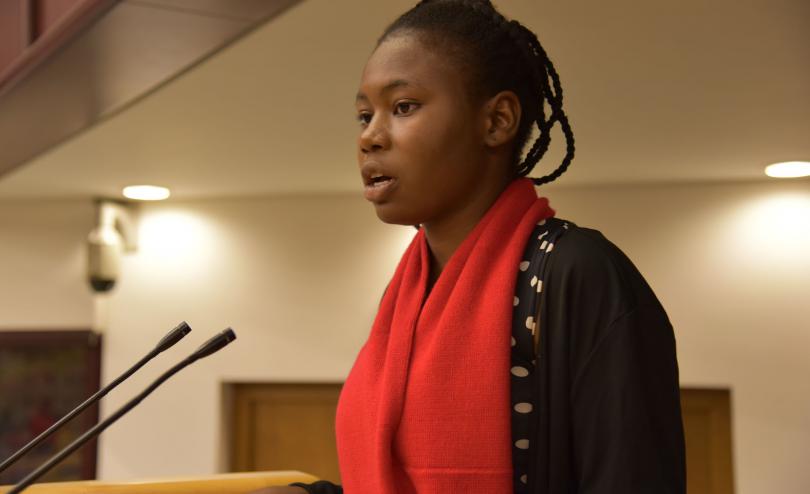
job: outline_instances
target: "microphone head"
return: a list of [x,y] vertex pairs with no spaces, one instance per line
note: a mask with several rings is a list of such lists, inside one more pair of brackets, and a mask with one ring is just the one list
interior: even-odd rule
[[163,337],[158,343],[155,348],[158,353],[166,350],[171,347],[187,335],[191,331],[191,327],[184,321],[183,321]]
[[234,332],[231,328],[227,328],[216,335],[204,343],[196,350],[192,356],[194,360],[203,358],[216,352],[236,339],[236,336]]

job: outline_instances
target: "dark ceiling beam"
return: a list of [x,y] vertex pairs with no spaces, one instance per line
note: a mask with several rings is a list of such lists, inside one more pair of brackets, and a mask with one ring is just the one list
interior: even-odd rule
[[302,0],[92,0],[70,14],[71,22],[61,22],[57,29],[41,38],[0,76],[0,177],[8,173],[99,121],[118,112],[261,24]]

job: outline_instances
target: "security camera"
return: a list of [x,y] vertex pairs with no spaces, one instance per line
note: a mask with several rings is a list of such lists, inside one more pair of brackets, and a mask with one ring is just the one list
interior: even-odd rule
[[122,259],[125,252],[133,252],[135,248],[135,230],[130,208],[122,204],[107,200],[98,201],[98,224],[90,233],[87,240],[88,250],[88,279],[93,292],[102,293],[112,290],[120,275]]
[[103,225],[94,229],[88,236],[88,277],[92,290],[99,293],[108,292],[113,288],[120,274],[121,262],[123,254],[123,240],[117,230],[113,227]]

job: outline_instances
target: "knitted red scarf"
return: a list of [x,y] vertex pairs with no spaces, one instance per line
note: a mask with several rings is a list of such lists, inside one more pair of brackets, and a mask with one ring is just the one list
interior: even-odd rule
[[518,179],[512,182],[453,254],[425,300],[430,264],[429,249],[422,229],[417,233],[402,258],[382,301],[367,342],[361,350],[342,391],[337,411],[336,436],[343,488],[346,494],[385,494],[512,493],[512,474],[510,408],[510,340],[514,290],[518,267],[529,235],[538,221],[554,215],[545,198],[538,198],[530,179]]

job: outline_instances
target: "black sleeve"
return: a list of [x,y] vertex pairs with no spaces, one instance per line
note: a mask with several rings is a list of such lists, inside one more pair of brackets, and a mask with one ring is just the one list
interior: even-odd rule
[[[664,310],[640,273],[624,254],[597,231],[575,227],[561,238],[554,251],[544,310],[550,342],[550,396],[549,448],[551,485],[567,485],[573,492],[592,494],[626,493],[641,494],[685,494],[685,451],[679,392],[679,378],[673,329]],[[567,472],[568,480],[558,479],[559,471]]]
[[327,481],[318,481],[312,484],[296,483],[289,484],[289,486],[295,486],[304,488],[309,494],[343,494],[343,490],[341,486],[332,483]]
[[572,391],[572,436],[581,492],[594,493],[630,492],[635,493],[680,494],[685,492],[684,442],[679,400],[678,373],[672,334],[665,316],[654,306],[639,306],[615,321],[575,378]]

